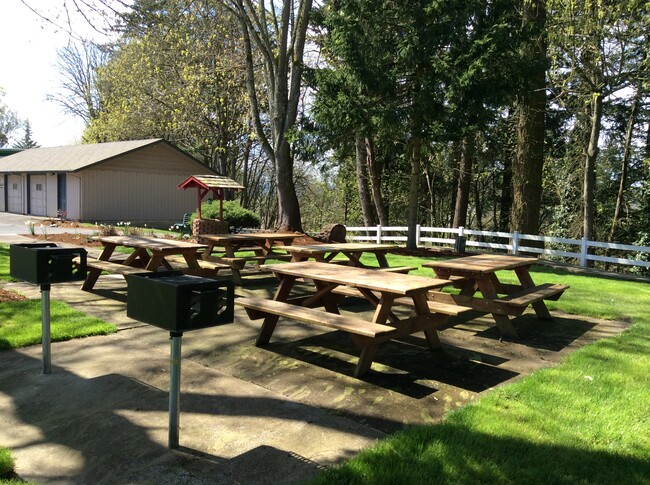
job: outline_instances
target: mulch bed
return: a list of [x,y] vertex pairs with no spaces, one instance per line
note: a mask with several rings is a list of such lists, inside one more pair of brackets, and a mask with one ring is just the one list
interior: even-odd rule
[[0,302],[17,301],[23,301],[28,299],[24,296],[13,291],[7,290],[0,288]]

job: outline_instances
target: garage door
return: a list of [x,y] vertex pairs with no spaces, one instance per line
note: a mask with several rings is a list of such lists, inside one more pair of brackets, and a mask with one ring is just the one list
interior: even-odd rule
[[44,175],[30,176],[30,214],[34,215],[43,216],[47,215],[46,179]]
[[8,212],[17,213],[23,213],[23,191],[22,176],[9,175],[8,177],[6,191],[7,189],[7,208]]

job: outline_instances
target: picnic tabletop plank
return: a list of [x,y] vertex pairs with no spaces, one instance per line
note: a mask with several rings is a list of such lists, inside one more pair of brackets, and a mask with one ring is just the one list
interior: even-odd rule
[[493,273],[497,271],[508,270],[524,266],[529,266],[537,262],[537,258],[494,254],[482,254],[440,261],[433,261],[421,264],[422,266],[432,268],[437,272],[443,273],[446,277],[447,273],[457,275],[485,275]]
[[425,290],[436,289],[451,284],[448,280],[387,272],[381,272],[371,269],[349,266],[342,266],[319,262],[308,261],[279,264],[264,265],[263,268],[278,274],[282,274],[353,287],[358,287],[380,292],[408,296]]

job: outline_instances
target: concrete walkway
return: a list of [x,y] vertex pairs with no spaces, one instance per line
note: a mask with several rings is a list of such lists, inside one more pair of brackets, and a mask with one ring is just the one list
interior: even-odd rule
[[[441,331],[442,351],[430,352],[423,337],[413,336],[381,346],[371,372],[362,380],[351,377],[359,353],[344,334],[293,322],[280,322],[270,344],[261,349],[252,345],[260,324],[237,309],[234,323],[186,333],[183,338],[181,391],[180,450],[167,448],[168,426],[169,338],[166,331],[127,318],[125,309],[126,285],[122,277],[102,276],[92,293],[79,290],[79,282],[52,286],[52,298],[67,302],[76,309],[118,325],[118,333],[52,344],[52,374],[41,374],[41,346],[0,352],[0,444],[12,449],[18,475],[37,484],[180,484],[223,483],[227,484],[300,483],[315,476],[320,468],[337,464],[405,425],[435,423],[449,410],[460,407],[498,385],[504,385],[542,367],[556,364],[578,347],[622,331],[626,325],[556,313],[554,323],[541,323],[530,313],[517,320],[517,329],[522,337],[517,343],[502,340],[490,319],[478,318]],[[238,295],[271,295],[277,282],[262,275],[236,290]],[[38,287],[21,282],[3,285],[33,298],[40,298]],[[346,306],[344,311],[358,314],[372,311],[359,303]],[[20,237],[0,237],[0,243],[20,242]]]

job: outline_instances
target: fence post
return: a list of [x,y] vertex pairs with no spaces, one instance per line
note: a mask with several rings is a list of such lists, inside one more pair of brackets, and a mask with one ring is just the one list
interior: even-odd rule
[[419,225],[418,223],[416,226],[416,242],[415,240],[416,247],[419,247],[420,245],[421,227],[420,223]]
[[586,267],[587,265],[587,238],[583,237],[581,241],[580,262],[581,263],[579,263],[581,267]]
[[459,254],[465,254],[466,238],[464,234],[464,227],[460,225],[458,234],[457,234],[454,246],[454,251]]
[[513,249],[512,247],[512,252],[513,256],[518,254],[519,242],[519,235],[518,231],[514,231],[513,234],[512,243]]
[[381,244],[382,236],[382,226],[378,224],[377,227],[376,243],[379,244]]

